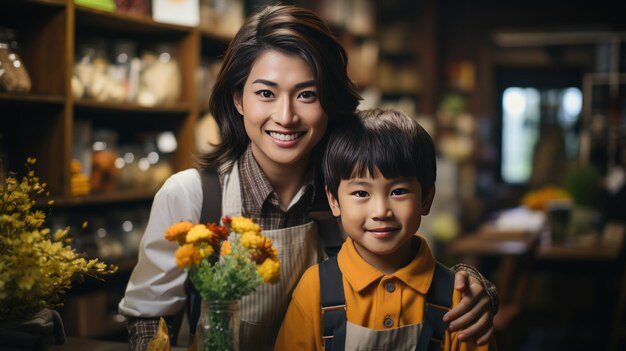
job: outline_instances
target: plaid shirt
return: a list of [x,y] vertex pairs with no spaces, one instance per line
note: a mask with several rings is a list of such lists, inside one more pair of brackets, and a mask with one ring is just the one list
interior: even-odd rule
[[250,218],[260,225],[263,230],[270,230],[286,228],[305,224],[310,221],[308,213],[313,200],[314,189],[312,177],[296,195],[294,204],[286,211],[281,208],[278,195],[273,189],[268,179],[261,169],[253,155],[250,146],[246,151],[242,156],[239,162],[239,176],[241,180],[242,192],[242,215]]

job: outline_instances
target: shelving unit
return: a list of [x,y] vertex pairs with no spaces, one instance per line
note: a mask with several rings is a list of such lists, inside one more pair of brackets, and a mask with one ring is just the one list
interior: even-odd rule
[[[230,38],[214,34],[209,29],[160,23],[147,16],[103,11],[77,5],[71,0],[5,0],[0,3],[0,26],[15,29],[18,35],[19,53],[31,79],[32,88],[29,94],[0,93],[0,157],[4,158],[1,167],[6,171],[23,172],[26,157],[37,157],[36,173],[48,186],[50,197],[41,201],[54,200],[54,216],[92,211],[104,215],[120,208],[149,207],[155,192],[154,188],[138,188],[124,189],[73,197],[70,190],[70,165],[73,155],[73,134],[78,121],[89,121],[94,129],[104,127],[119,131],[121,139],[129,139],[146,132],[173,131],[178,146],[169,159],[174,172],[190,167],[196,146],[194,132],[201,110],[198,101],[199,89],[196,83],[196,73],[202,58],[218,59],[224,51]],[[71,85],[78,42],[86,37],[99,37],[112,40],[129,39],[139,43],[139,48],[163,42],[171,45],[174,57],[179,64],[182,81],[180,100],[167,105],[148,107],[133,103],[115,103],[73,98]],[[90,279],[69,293],[63,317],[67,324],[66,331],[72,336],[100,337],[125,332],[124,320],[115,320],[111,312],[120,298],[135,260],[128,259],[116,263],[122,268],[117,276],[107,277],[105,287]],[[99,316],[106,322],[85,317],[85,310]]]
[[[70,195],[69,183],[70,177],[69,165],[72,158],[72,136],[75,120],[88,119],[115,128],[130,128],[137,132],[153,129],[174,131],[178,144],[172,163],[174,172],[192,166],[191,156],[194,150],[193,129],[199,114],[196,96],[195,72],[202,56],[217,57],[223,52],[229,39],[215,34],[205,28],[187,27],[156,22],[149,17],[132,14],[108,12],[76,5],[70,0],[11,0],[0,3],[0,26],[13,28],[18,32],[22,58],[32,80],[32,91],[28,94],[0,93],[0,107],[3,111],[3,143],[0,148],[6,150],[8,160],[3,160],[4,170],[20,170],[26,157],[32,156],[38,159],[37,172],[47,183],[52,197],[58,199],[57,204],[81,202]],[[114,103],[75,99],[71,95],[71,81],[78,39],[84,36],[97,36],[109,39],[132,39],[144,44],[164,41],[173,44],[175,57],[179,64],[182,77],[182,93],[179,102],[164,106],[147,107],[132,103]],[[121,195],[111,197],[113,202],[123,199]]]
[[420,116],[434,117],[436,107],[435,94],[437,87],[436,81],[437,67],[437,48],[435,43],[436,31],[437,1],[422,1],[418,2],[402,0],[390,0],[392,1],[376,2],[378,35],[377,40],[380,44],[378,86],[381,91],[383,103],[393,103],[403,99],[408,99],[415,104],[415,111],[404,111]]

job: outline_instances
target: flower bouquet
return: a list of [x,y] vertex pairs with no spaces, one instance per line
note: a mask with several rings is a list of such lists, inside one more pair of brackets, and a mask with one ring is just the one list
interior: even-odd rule
[[[53,232],[43,226],[47,216],[43,211],[35,208],[35,198],[46,192],[46,183],[41,183],[30,168],[37,160],[30,158],[26,160],[28,172],[19,183],[15,177],[10,176],[0,183],[0,331],[4,336],[0,338],[0,349],[12,341],[5,339],[6,335],[21,341],[19,347],[27,347],[23,343],[26,338],[43,348],[50,343],[50,335],[36,335],[41,334],[54,333],[55,342],[63,341],[64,337],[59,315],[52,309],[62,304],[62,297],[75,280],[90,276],[96,277],[116,272],[117,267],[107,265],[97,259],[87,259],[84,254],[77,253],[71,245],[72,238],[68,235],[70,227]],[[59,324],[61,336],[57,327],[51,331],[50,324]]]
[[260,226],[247,217],[223,217],[223,226],[212,223],[206,224],[194,224],[185,221],[174,224],[165,232],[165,238],[170,241],[176,241],[179,245],[176,254],[176,264],[187,271],[192,282],[203,299],[202,310],[196,335],[199,349],[215,351],[228,350],[237,350],[239,337],[238,300],[252,292],[263,283],[275,283],[279,280],[280,266],[277,249],[273,245],[272,241],[261,233]]

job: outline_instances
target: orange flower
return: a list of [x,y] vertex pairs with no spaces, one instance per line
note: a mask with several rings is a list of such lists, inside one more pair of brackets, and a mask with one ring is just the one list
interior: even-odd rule
[[185,237],[187,233],[194,225],[187,221],[182,221],[172,225],[167,229],[165,233],[165,237],[168,241],[172,241],[176,240],[182,243],[185,241]]
[[231,250],[231,246],[230,242],[226,241],[225,240],[222,244],[220,251],[220,256],[226,256],[230,254]]
[[202,258],[200,252],[198,248],[191,244],[185,244],[177,249],[175,256],[176,256],[176,265],[181,268],[184,268],[193,265],[198,264]]

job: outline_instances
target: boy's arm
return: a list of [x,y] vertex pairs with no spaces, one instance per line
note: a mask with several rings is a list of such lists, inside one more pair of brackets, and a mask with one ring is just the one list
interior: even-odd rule
[[275,345],[274,351],[301,350],[322,350],[321,335],[321,313],[319,291],[320,292],[318,266],[313,266],[306,271],[295,289],[290,303],[279,332]]

